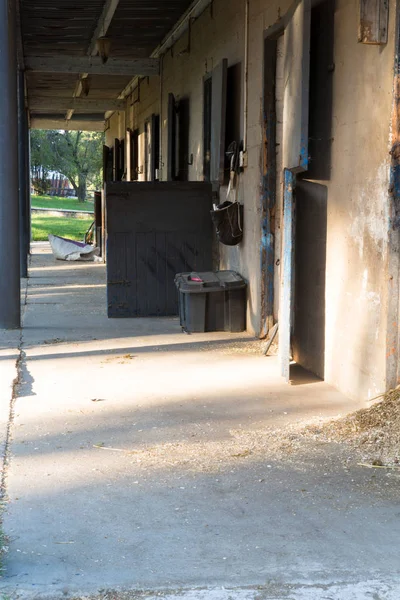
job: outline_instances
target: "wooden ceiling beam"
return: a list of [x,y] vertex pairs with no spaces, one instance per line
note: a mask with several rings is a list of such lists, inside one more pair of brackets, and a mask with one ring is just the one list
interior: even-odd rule
[[[106,0],[87,51],[87,56],[95,56],[98,54],[96,45],[98,38],[106,36],[114,15],[120,0]],[[83,89],[83,80],[88,78],[89,73],[85,72],[80,74],[79,79],[76,84],[73,95],[75,98],[81,96]],[[69,109],[66,114],[67,120],[71,119],[74,112],[74,109]]]
[[96,43],[99,38],[106,36],[108,30],[110,26],[116,10],[118,6],[120,0],[106,0],[100,17],[88,48],[87,54],[90,56],[94,56],[97,54]]
[[92,57],[60,56],[56,58],[48,57],[31,56],[25,58],[25,66],[26,70],[31,72],[52,73],[87,73],[91,75],[110,75],[125,76],[147,76],[159,74],[159,59],[154,58],[134,59],[117,59],[109,58],[106,63],[103,63],[100,57]]
[[54,119],[47,117],[33,116],[30,120],[30,129],[55,130],[86,131],[99,131],[103,132],[105,128],[105,123],[104,121],[76,120]]
[[62,111],[70,110],[81,111],[79,110],[89,111],[93,113],[111,111],[124,111],[126,105],[125,101],[110,99],[102,99],[70,97],[45,96],[31,95],[28,100],[28,106],[31,111],[40,110]]

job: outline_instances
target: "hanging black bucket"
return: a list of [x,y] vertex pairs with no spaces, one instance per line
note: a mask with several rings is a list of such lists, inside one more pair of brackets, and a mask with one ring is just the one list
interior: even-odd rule
[[243,205],[237,202],[226,201],[216,207],[216,210],[211,211],[211,217],[216,229],[218,238],[221,243],[225,245],[232,246],[239,244],[242,240],[243,236]]

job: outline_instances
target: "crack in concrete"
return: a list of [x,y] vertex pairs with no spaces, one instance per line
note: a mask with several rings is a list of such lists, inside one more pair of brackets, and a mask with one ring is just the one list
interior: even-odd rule
[[[18,354],[15,365],[16,375],[12,383],[11,390],[11,395],[9,405],[9,412],[2,458],[2,465],[0,481],[0,560],[8,551],[8,539],[3,530],[3,518],[5,507],[8,501],[7,492],[7,482],[8,470],[11,458],[11,450],[12,432],[14,423],[15,407],[19,391],[19,387],[22,382],[22,374],[26,357],[23,347],[24,342],[23,331],[24,326],[23,322],[27,301],[29,282],[29,272],[28,274],[25,291],[23,299],[21,303],[21,325],[19,329]],[[30,256],[29,261],[28,268],[30,264]]]
[[[7,479],[8,469],[10,462],[10,449],[12,437],[12,431],[14,422],[15,404],[18,397],[19,387],[22,382],[22,374],[26,358],[26,354],[23,350],[24,341],[23,332],[23,323],[28,294],[29,280],[29,271],[28,273],[25,291],[23,299],[21,303],[21,325],[19,329],[19,340],[17,349],[19,354],[16,360],[16,375],[13,381],[10,402],[9,414],[3,451],[2,462],[2,471],[0,481],[0,501],[3,511],[7,498]],[[29,260],[28,269],[30,265],[30,256]]]

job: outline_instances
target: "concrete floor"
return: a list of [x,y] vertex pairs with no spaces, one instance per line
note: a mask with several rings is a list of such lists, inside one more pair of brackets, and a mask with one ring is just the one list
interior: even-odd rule
[[188,600],[323,599],[400,599],[400,524],[399,479],[396,472],[358,468],[355,461],[344,462],[342,452],[335,447],[307,448],[298,456],[286,459],[227,451],[234,431],[256,431],[350,411],[360,407],[332,388],[300,371],[294,374],[294,385],[286,386],[277,375],[277,359],[260,355],[258,342],[243,334],[182,334],[177,319],[108,320],[106,314],[104,265],[56,263],[44,245],[36,245],[29,276],[21,341],[18,333],[0,333],[1,432],[6,436],[16,361],[21,350],[21,383],[15,405],[7,480],[8,502],[4,516],[4,529],[11,543],[0,583],[0,598],[57,598],[98,592],[105,589],[145,590],[134,598],[184,598]]

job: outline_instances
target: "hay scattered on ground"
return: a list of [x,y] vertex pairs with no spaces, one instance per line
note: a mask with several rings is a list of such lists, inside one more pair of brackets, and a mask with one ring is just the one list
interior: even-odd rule
[[314,418],[277,428],[265,428],[252,430],[240,429],[230,431],[228,438],[213,440],[211,431],[202,431],[200,427],[192,438],[175,443],[167,443],[122,449],[118,448],[95,446],[93,447],[109,452],[118,452],[132,463],[149,468],[183,468],[190,471],[220,471],[242,461],[288,460],[293,459],[305,451],[310,458],[310,452],[324,445],[334,443],[348,447],[347,457],[354,458],[354,463],[361,461],[374,466],[400,466],[400,387],[384,395],[380,401],[369,408],[360,410],[347,416],[331,420]]
[[397,465],[400,461],[400,386],[376,398],[378,402],[369,408],[362,409],[345,417],[329,422],[319,430],[311,425],[305,431],[324,440],[338,442],[346,442],[354,449],[359,451],[363,460],[377,466],[386,465]]
[[257,339],[249,339],[248,341],[234,340],[227,340],[215,345],[211,343],[203,346],[199,348],[200,351],[204,351],[208,353],[214,352],[219,354],[236,355],[234,354],[249,355],[256,355],[263,356],[263,346],[266,344],[262,341]]
[[[298,423],[270,433],[269,451],[282,458],[286,455],[292,455],[304,449],[308,442],[345,444],[353,451],[354,462],[361,461],[374,466],[400,466],[400,385],[399,387],[375,398],[377,402],[368,408],[362,409],[343,417],[328,420],[318,419],[311,423]],[[266,432],[262,432],[264,436]],[[266,438],[264,442],[266,446]]]
[[283,460],[293,457],[305,448],[307,443],[313,438],[314,443],[317,436],[305,429],[306,425],[320,420],[314,419],[279,428],[265,428],[252,430],[242,429],[231,429],[228,435],[220,439],[213,439],[213,430],[200,427],[191,436],[178,442],[155,444],[148,444],[138,447],[133,444],[131,448],[120,448],[101,443],[93,444],[93,450],[119,455],[122,460],[128,460],[132,465],[136,465],[141,468],[153,470],[181,469],[191,472],[219,472],[233,467],[243,462],[263,462],[271,460]]

